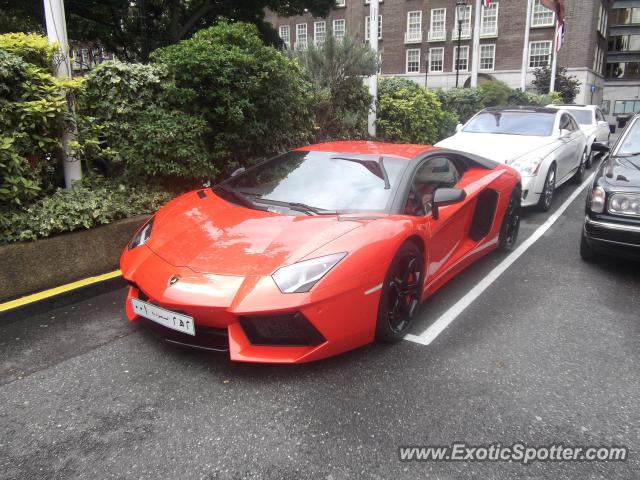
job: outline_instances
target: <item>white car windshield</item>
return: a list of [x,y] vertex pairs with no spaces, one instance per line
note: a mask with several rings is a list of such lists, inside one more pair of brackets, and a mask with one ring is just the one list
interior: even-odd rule
[[555,113],[534,112],[494,111],[496,112],[483,112],[474,117],[466,126],[462,131],[470,133],[483,133],[534,136],[551,136],[555,120]]
[[616,155],[627,156],[636,155],[640,155],[640,121],[636,120],[630,127],[627,133],[623,137],[620,145],[617,150]]
[[593,122],[593,116],[592,111],[588,110],[567,109],[575,118],[580,125],[591,125]]

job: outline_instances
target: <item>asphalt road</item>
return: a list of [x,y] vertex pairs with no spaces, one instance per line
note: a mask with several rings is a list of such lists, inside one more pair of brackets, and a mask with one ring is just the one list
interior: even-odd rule
[[[232,365],[225,356],[171,348],[124,320],[122,290],[0,327],[0,479],[80,478],[343,479],[363,478],[414,479],[640,479],[640,265],[611,261],[588,265],[580,260],[578,249],[584,202],[584,191],[545,235],[525,253],[428,346],[405,341],[393,346],[374,344],[323,362],[300,366]],[[400,463],[397,448],[403,445],[446,445],[458,441],[476,444],[523,442],[532,445],[623,445],[631,448],[627,462],[519,463],[439,462]],[[414,333],[422,332],[505,257],[494,253],[461,274],[424,304]],[[525,213],[520,242],[548,218],[549,214]],[[576,186],[562,186],[554,203],[557,208]]]

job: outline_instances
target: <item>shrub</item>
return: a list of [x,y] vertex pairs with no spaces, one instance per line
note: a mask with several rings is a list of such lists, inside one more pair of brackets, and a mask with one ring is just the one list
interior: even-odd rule
[[482,93],[476,88],[457,88],[444,91],[439,89],[437,92],[438,97],[445,111],[453,112],[459,119],[460,123],[465,123],[480,110],[484,107]]
[[509,102],[509,98],[512,93],[512,89],[504,82],[495,80],[493,81],[481,82],[478,88],[482,96],[482,102],[485,107],[496,106],[506,106]]
[[4,216],[0,216],[1,243],[31,240],[59,233],[89,228],[136,215],[153,212],[169,200],[173,195],[158,187],[142,184],[131,186],[114,182],[93,181],[89,178],[77,183],[71,189],[59,189],[49,196],[42,198],[25,209],[15,210]]
[[386,141],[409,143],[421,143],[432,144],[437,142],[443,133],[443,125],[455,124],[458,119],[450,114],[445,116],[437,96],[411,80],[393,77],[381,79],[378,92],[377,119],[378,135]]
[[4,50],[20,57],[26,62],[47,70],[52,72],[53,61],[55,56],[58,52],[58,45],[49,43],[48,38],[37,34],[13,33],[0,34],[0,50]]
[[271,154],[308,141],[312,135],[313,121],[312,103],[313,99],[312,86],[305,78],[301,68],[296,62],[263,43],[255,26],[250,24],[220,22],[216,26],[199,31],[192,38],[152,52],[152,62],[165,66],[176,86],[168,91],[172,98],[180,103],[183,110],[200,115],[205,119],[211,132],[208,144],[211,156],[219,170],[224,172],[253,158]]
[[[556,71],[555,90],[562,96],[562,103],[572,104],[580,89],[580,82],[575,76],[567,74],[567,68],[559,65]],[[540,94],[546,94],[549,92],[551,76],[551,67],[542,67],[534,70],[535,78],[532,83]]]
[[296,50],[290,53],[303,67],[315,87],[315,96],[314,107],[316,130],[315,141],[339,138],[356,138],[367,137],[367,119],[372,101],[367,88],[362,81],[362,77],[373,75],[378,67],[377,56],[368,45],[351,37],[346,37],[341,41],[336,41],[333,36],[328,36],[323,46],[319,47],[312,44],[305,50]]

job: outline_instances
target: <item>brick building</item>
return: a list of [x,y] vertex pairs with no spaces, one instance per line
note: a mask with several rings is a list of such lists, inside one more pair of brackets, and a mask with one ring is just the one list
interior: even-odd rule
[[[458,34],[456,0],[384,0],[379,3],[380,49],[382,61],[382,74],[408,77],[431,88],[451,88],[455,86],[455,62]],[[610,0],[566,0],[566,25],[565,44],[558,56],[558,65],[567,67],[568,71],[580,80],[581,90],[576,99],[577,103],[602,103],[605,82],[604,76],[607,47],[607,20]],[[479,70],[481,77],[503,80],[513,87],[519,87],[520,83],[527,4],[526,0],[492,0],[490,9],[482,9]],[[369,0],[338,0],[336,8],[325,18],[314,18],[310,15],[283,18],[269,12],[267,16],[289,48],[302,48],[309,42],[321,42],[327,34],[357,36],[365,40],[368,36],[367,22],[369,11]],[[530,32],[527,84],[533,80],[532,69],[551,63],[554,33],[554,13],[541,5],[539,0],[534,0]],[[471,69],[472,35],[475,1],[466,0],[467,5],[463,20],[460,55],[460,85],[468,84]],[[640,1],[631,0],[640,6]]]

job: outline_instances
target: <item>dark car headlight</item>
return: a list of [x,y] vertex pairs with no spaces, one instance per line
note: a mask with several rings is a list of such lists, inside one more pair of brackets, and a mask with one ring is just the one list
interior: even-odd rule
[[622,193],[614,193],[610,198],[608,204],[608,209],[610,213],[629,216],[640,216],[640,195],[636,194]]
[[141,227],[130,241],[128,246],[129,250],[131,250],[146,243],[151,236],[154,220],[153,216],[149,221]]

